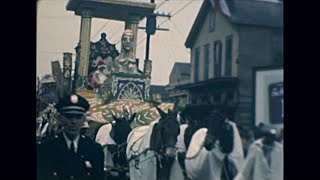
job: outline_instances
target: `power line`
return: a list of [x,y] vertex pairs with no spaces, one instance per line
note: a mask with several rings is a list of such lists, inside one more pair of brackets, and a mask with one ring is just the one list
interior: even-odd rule
[[[177,59],[175,55],[175,52],[173,52],[173,48],[169,48],[169,50],[168,51],[171,56],[171,58],[172,56],[175,61]],[[161,37],[160,40],[161,41],[163,41]],[[171,33],[169,36],[170,36],[169,39],[171,37]],[[165,43],[164,42],[164,44],[165,44]]]
[[38,2],[54,2],[58,1],[62,2],[63,1],[67,1],[65,0],[38,0]]
[[181,30],[180,32],[180,30],[176,24],[172,21],[170,19],[170,21],[175,28],[178,32],[179,36],[181,36],[183,39],[187,39],[184,37],[183,36],[182,34],[183,34]]
[[39,16],[37,17],[44,18],[74,18],[77,16]]
[[[172,14],[171,18],[172,18],[179,13],[193,2],[193,0],[192,0],[189,2],[177,11],[173,14]],[[158,25],[158,27],[168,21],[170,19],[167,19],[163,21]],[[145,38],[137,44],[137,48],[145,39]]]
[[65,21],[70,21],[68,22],[73,21],[74,21],[76,20],[71,18],[73,17],[39,17],[38,21],[39,19],[40,21],[43,20],[51,21],[49,20],[53,21],[51,20],[59,22]]
[[107,21],[95,34],[93,37],[93,40],[100,32],[110,21]]
[[[120,33],[120,29],[118,27],[113,34],[112,32],[111,35],[109,38],[110,41],[116,34],[117,36],[119,31]],[[122,28],[122,27],[123,26],[119,27]],[[117,46],[117,43],[116,44]]]
[[[57,54],[64,55],[62,54],[66,52],[61,52],[47,51],[39,51],[39,53],[50,54]],[[77,54],[72,53],[72,56],[75,56]]]
[[[161,2],[158,6],[156,6],[155,10],[159,9],[160,7],[164,5],[167,1],[165,1]],[[116,43],[117,46],[120,41],[121,43],[121,40],[118,40]],[[141,22],[141,23],[145,20],[147,19],[145,17]],[[141,36],[140,37],[144,38],[146,37]]]
[[166,3],[168,1],[163,1],[162,3],[158,5],[155,9],[158,9]]
[[[172,18],[183,10],[193,2],[193,0],[192,0],[189,2],[184,6],[174,13],[172,14],[171,18]],[[158,25],[159,26],[163,24],[169,20],[170,19],[167,19],[165,20]]]
[[[170,21],[175,28],[178,32],[178,33],[180,36],[181,37],[184,39],[186,39],[186,37],[183,37],[182,33],[183,34],[179,29],[177,25],[172,21],[170,19]],[[188,49],[184,48],[189,55],[190,53],[190,51]]]
[[[167,1],[162,2],[160,5],[159,3],[159,7],[158,5],[155,9],[157,9],[161,7],[163,5],[165,5],[163,4]],[[108,39],[109,39],[109,40],[113,37],[118,33],[113,33]],[[117,46],[120,41],[121,43],[121,39],[119,40],[115,43]],[[97,32],[97,33],[102,30],[102,28]],[[142,22],[144,22],[142,21],[146,19],[145,18],[141,21]],[[115,32],[120,32],[118,30]],[[103,26],[106,26],[107,22],[106,24]]]

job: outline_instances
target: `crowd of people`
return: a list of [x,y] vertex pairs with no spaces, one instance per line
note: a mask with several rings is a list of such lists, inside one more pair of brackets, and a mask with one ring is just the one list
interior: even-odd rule
[[[55,134],[54,137],[44,140],[37,144],[38,148],[37,169],[38,175],[38,179],[51,179],[56,177],[60,177],[64,179],[104,179],[104,155],[102,146],[89,137],[85,135],[86,123],[86,118],[90,105],[86,99],[76,94],[72,94],[67,96],[60,100],[56,106],[58,113],[57,117],[62,127],[60,132]],[[281,180],[283,176],[283,128],[278,133],[276,129],[267,124],[260,123],[259,125],[252,128],[236,125],[233,127],[238,129],[242,145],[244,161],[233,179],[238,180],[270,179],[277,180]],[[182,121],[178,115],[178,122]]]
[[283,178],[283,128],[279,132],[273,127],[267,124],[260,123],[259,125],[251,129],[245,130],[242,129],[242,140],[244,152],[245,161],[234,180],[251,180],[258,179],[265,180],[263,179],[282,180]]
[[[265,127],[267,127],[269,126],[263,123],[259,123],[257,126],[251,127],[238,126],[239,131],[243,146],[244,154],[246,158],[247,154],[247,153],[251,144],[255,141],[263,137],[264,136],[264,132],[263,131]],[[283,144],[283,129],[281,129],[279,133],[278,131],[275,136],[275,141],[279,142],[279,143]]]

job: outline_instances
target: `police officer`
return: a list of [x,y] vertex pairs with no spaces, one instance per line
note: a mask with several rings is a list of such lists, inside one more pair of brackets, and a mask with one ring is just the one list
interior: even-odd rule
[[87,136],[81,134],[80,130],[85,121],[85,114],[88,110],[90,106],[87,100],[77,94],[73,94],[65,97],[60,100],[56,107],[59,113],[58,116],[63,128],[62,132],[58,134],[52,139],[45,141],[38,145],[37,170],[38,180],[47,180],[54,179],[65,180],[69,179],[84,180],[104,180],[103,169],[103,164],[104,154],[101,145],[95,142]]

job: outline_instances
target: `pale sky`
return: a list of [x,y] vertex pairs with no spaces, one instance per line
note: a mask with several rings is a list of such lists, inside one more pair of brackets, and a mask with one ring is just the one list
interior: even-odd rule
[[[155,0],[157,7],[160,6],[156,11],[168,13],[172,15],[171,20],[165,17],[157,17],[157,25],[161,24],[160,28],[169,28],[171,31],[157,31],[155,35],[151,36],[150,47],[150,53],[149,58],[153,61],[151,85],[165,85],[169,83],[169,76],[172,68],[175,62],[190,62],[190,49],[185,48],[184,44],[201,5],[203,0]],[[80,32],[80,16],[74,15],[74,12],[65,10],[68,0],[39,0],[37,10],[37,76],[41,77],[45,74],[51,74],[51,61],[59,60],[62,67],[63,52],[70,52],[75,54],[75,48],[79,40]],[[107,33],[107,40],[111,43],[117,43],[116,47],[120,51],[120,44],[119,40],[124,29],[124,22],[105,19],[92,18],[91,38],[91,42],[99,41],[101,32]],[[144,30],[139,30],[137,44],[137,56],[140,60],[140,69],[143,70],[143,64],[145,57],[145,39],[146,35]],[[145,27],[145,19],[139,23],[139,27]],[[150,2],[150,0],[136,0],[140,1]],[[73,61],[75,60],[75,56],[73,56]]]

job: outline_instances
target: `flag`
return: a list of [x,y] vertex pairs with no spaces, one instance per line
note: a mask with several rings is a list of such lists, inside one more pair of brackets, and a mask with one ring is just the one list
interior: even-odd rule
[[219,3],[220,7],[220,8],[223,13],[224,15],[225,13],[225,15],[230,17],[231,16],[228,6],[225,1],[226,0],[220,0],[220,5]]

